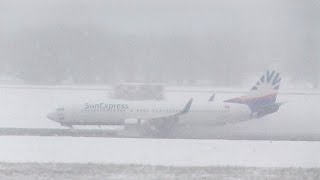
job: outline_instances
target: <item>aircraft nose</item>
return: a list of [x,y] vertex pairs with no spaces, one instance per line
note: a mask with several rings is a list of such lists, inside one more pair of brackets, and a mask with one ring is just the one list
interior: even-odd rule
[[52,113],[48,113],[46,117],[51,120],[54,121],[58,121],[58,113],[56,112],[50,112]]

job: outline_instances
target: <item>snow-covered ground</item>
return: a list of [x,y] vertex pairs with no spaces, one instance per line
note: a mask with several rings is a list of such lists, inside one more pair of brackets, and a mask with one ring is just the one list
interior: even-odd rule
[[168,167],[156,166],[134,165],[121,165],[99,164],[60,164],[52,163],[48,164],[28,163],[19,164],[15,163],[14,164],[0,163],[0,180],[32,180],[36,179],[47,180],[68,180],[72,179],[77,180],[100,180],[104,179],[111,180],[118,180],[122,179],[129,180],[185,180],[189,179],[226,180],[238,180],[242,179],[257,180],[318,180],[320,175],[319,168],[306,169],[304,168],[260,168],[232,167]]
[[293,142],[245,141],[200,140],[179,140],[157,139],[124,139],[102,138],[87,138],[55,137],[0,137],[0,162],[29,162],[46,163],[50,162],[59,163],[92,163],[115,164],[135,164],[152,165],[175,166],[230,166],[253,167],[300,167],[304,168],[313,167],[320,167],[320,142]]

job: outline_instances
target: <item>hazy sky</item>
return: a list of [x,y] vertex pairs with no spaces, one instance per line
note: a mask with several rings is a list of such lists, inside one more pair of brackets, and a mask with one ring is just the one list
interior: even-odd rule
[[[16,0],[1,0],[1,26],[4,26],[4,30],[15,31],[21,30],[28,28],[51,25],[78,24],[95,24],[102,25],[110,30],[134,33],[147,33],[151,32],[164,33],[209,33],[213,30],[223,30],[237,28],[241,31],[248,29],[263,31],[278,31],[270,27],[283,26],[293,26],[298,19],[311,13],[315,13],[312,9],[316,1],[310,0],[305,3],[303,1],[295,0],[228,0],[224,1],[220,0],[202,0],[198,1],[192,0],[164,0],[160,1],[152,0],[139,0],[135,1],[129,0],[110,0],[106,1],[102,0],[30,0],[26,1]],[[306,5],[309,11],[303,11]],[[287,23],[283,24],[284,20]]]
[[[56,0],[0,0],[0,59],[11,67],[17,67],[16,63],[11,65],[13,61],[19,62],[20,70],[36,71],[40,61],[47,65],[45,59],[59,63],[59,58],[65,67],[77,60],[81,66],[85,67],[95,59],[102,63],[107,60],[113,64],[121,62],[118,66],[118,72],[127,72],[129,67],[134,72],[164,68],[160,71],[173,72],[177,69],[169,69],[160,63],[179,65],[188,63],[186,70],[180,76],[204,74],[201,78],[213,74],[209,71],[219,71],[228,67],[231,71],[237,73],[245,70],[237,69],[230,69],[234,66],[244,68],[250,71],[257,69],[261,70],[267,64],[278,59],[284,63],[293,66],[292,71],[307,75],[308,71],[300,68],[307,62],[313,67],[320,55],[320,24],[318,20],[320,16],[320,2],[316,0],[173,0]],[[129,64],[133,61],[137,64],[143,64],[149,67],[140,67]],[[71,71],[81,71],[67,67]],[[155,62],[159,63],[154,67]]]

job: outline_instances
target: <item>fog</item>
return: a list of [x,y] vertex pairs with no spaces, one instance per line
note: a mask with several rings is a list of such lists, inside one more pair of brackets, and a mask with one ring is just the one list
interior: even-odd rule
[[320,123],[319,119],[320,83],[320,0],[314,0],[26,0],[0,0],[0,179],[220,179],[319,179],[320,175]]
[[213,85],[240,85],[248,76],[263,71],[272,64],[277,64],[293,82],[298,81],[309,83],[314,87],[318,87],[320,66],[320,24],[318,18],[320,14],[320,3],[316,0],[301,1],[297,0],[226,0],[218,0],[214,1],[206,0],[195,1],[189,0],[168,0],[158,1],[140,0],[136,1],[124,0],[120,1],[114,0],[103,1],[99,0],[30,0],[26,1],[14,0],[0,0],[0,76],[10,76],[32,84],[59,84],[63,83],[86,84],[107,84],[121,81],[134,82],[161,82],[179,84],[186,82],[190,84],[200,80]]

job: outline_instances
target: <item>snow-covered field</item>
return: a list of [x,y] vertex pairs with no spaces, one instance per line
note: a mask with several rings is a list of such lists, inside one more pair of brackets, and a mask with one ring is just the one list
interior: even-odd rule
[[39,179],[44,180],[48,179],[52,180],[71,179],[83,180],[92,179],[130,179],[134,180],[147,179],[204,179],[216,180],[244,179],[280,180],[320,179],[320,142],[289,142],[281,141],[277,142],[261,141],[233,141],[211,140],[172,140],[150,139],[124,139],[102,138],[42,137],[8,137],[2,136],[0,140],[0,180],[17,180],[24,179],[28,180]]
[[39,164],[35,163],[17,164],[12,164],[0,163],[0,180],[32,180],[36,179],[47,180],[68,180],[72,179],[77,180],[100,180],[104,179],[111,180],[117,180],[121,179],[130,180],[179,180],[195,179],[222,180],[238,180],[242,179],[255,180],[318,180],[320,177],[320,169],[284,168],[254,168],[232,167],[168,167],[154,166],[132,165],[120,165],[88,164]]
[[263,141],[235,141],[213,140],[188,140],[148,139],[125,139],[103,138],[56,137],[8,137],[4,136],[0,138],[0,162],[29,162],[46,163],[50,162],[61,163],[92,163],[115,164],[136,164],[151,165],[174,166],[230,166],[253,167],[316,167],[320,168],[320,142],[291,142],[281,141],[277,142]]

